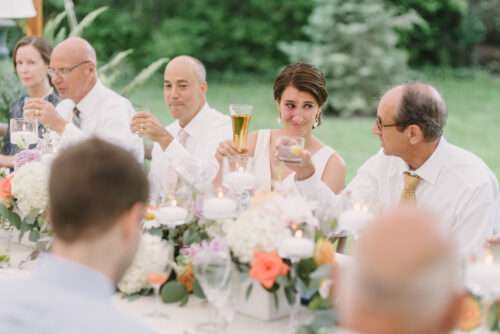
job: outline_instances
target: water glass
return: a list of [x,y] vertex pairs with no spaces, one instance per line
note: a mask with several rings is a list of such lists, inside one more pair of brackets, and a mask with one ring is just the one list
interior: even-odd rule
[[282,136],[278,138],[277,146],[278,154],[278,159],[284,162],[289,163],[301,163],[302,159],[300,155],[304,148],[304,138],[297,136]]
[[38,121],[34,119],[22,118],[11,118],[10,121],[10,139],[11,143],[17,145],[21,149],[27,149],[30,145],[37,144],[39,140],[38,127]]

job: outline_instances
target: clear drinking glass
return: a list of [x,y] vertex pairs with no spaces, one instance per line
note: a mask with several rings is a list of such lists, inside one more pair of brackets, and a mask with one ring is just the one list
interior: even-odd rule
[[22,118],[11,118],[10,121],[10,139],[11,143],[17,145],[21,149],[27,149],[30,145],[37,144],[39,140],[38,127],[38,121],[34,119]]
[[231,120],[232,118],[233,138],[233,144],[238,147],[238,151],[242,154],[246,154],[248,151],[247,144],[248,134],[251,117],[252,117],[253,107],[252,105],[244,104],[231,104],[229,105]]
[[193,268],[196,279],[200,284],[207,299],[214,308],[216,312],[215,321],[204,322],[197,325],[198,330],[203,332],[218,333],[224,332],[228,325],[232,317],[232,311],[228,306],[231,298],[232,282],[232,265],[230,256],[228,250],[214,250],[206,249],[196,254],[193,260]]
[[163,284],[167,281],[171,273],[172,269],[171,263],[169,259],[169,261],[161,271],[153,272],[149,272],[147,279],[148,283],[153,287],[154,291],[155,304],[154,309],[149,313],[145,315],[152,318],[161,317],[166,319],[170,319],[168,315],[164,310],[161,310],[161,302],[160,289]]
[[300,155],[304,148],[304,138],[297,136],[282,136],[278,138],[277,148],[278,150],[278,159],[284,162],[289,163],[301,163],[302,159]]

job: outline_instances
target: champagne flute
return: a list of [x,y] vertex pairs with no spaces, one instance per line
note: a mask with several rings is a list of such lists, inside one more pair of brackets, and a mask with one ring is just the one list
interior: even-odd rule
[[200,284],[207,299],[214,308],[216,312],[215,321],[199,323],[197,327],[199,331],[211,333],[221,333],[227,328],[228,323],[231,319],[233,314],[231,308],[227,307],[230,301],[232,284],[232,267],[230,255],[228,250],[215,250],[207,248],[201,251],[196,254],[193,259],[193,268],[196,279]]
[[238,149],[241,154],[246,154],[248,151],[247,145],[248,133],[250,122],[252,116],[253,106],[245,104],[230,104],[229,108],[232,121],[233,135],[233,143]]
[[163,270],[150,272],[147,277],[148,283],[153,287],[154,291],[155,304],[154,309],[149,313],[145,315],[152,318],[162,317],[169,320],[169,316],[164,311],[160,310],[161,301],[160,290],[161,286],[167,281],[170,275],[172,268],[170,261],[164,266]]

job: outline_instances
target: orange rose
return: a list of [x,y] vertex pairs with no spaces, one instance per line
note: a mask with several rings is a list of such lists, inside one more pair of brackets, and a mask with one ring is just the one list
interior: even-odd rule
[[458,325],[459,329],[463,331],[470,331],[475,328],[479,326],[481,322],[481,309],[479,304],[477,300],[473,297],[469,295],[464,300],[462,304],[461,314],[459,318]]
[[193,288],[194,277],[193,272],[192,265],[190,262],[184,269],[182,273],[179,275],[177,277],[178,282],[185,287],[188,292],[192,292]]
[[325,265],[326,264],[333,265],[335,262],[335,252],[334,252],[332,243],[329,240],[325,239],[319,239],[316,243],[315,247],[314,256],[314,262],[315,262],[317,266]]
[[250,277],[258,282],[268,289],[274,285],[275,281],[278,276],[283,276],[287,275],[289,269],[287,265],[283,262],[281,258],[275,250],[271,252],[255,252],[254,256],[251,263],[251,269],[249,273]]
[[11,188],[11,180],[14,174],[10,174],[10,175],[1,180],[0,181],[0,200],[6,207],[10,207],[12,197]]

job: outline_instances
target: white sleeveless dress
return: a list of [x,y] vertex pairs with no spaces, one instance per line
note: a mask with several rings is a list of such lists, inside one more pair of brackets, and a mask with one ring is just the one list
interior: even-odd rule
[[[257,140],[254,155],[254,174],[257,178],[256,185],[256,191],[271,191],[272,182],[271,173],[270,148],[271,130],[265,129],[257,131]],[[319,173],[320,179],[323,174],[324,170],[329,159],[335,152],[331,147],[324,146],[312,156],[312,161],[315,167],[315,174]],[[283,180],[282,185],[287,189],[295,187],[294,178],[294,173],[292,173]]]

